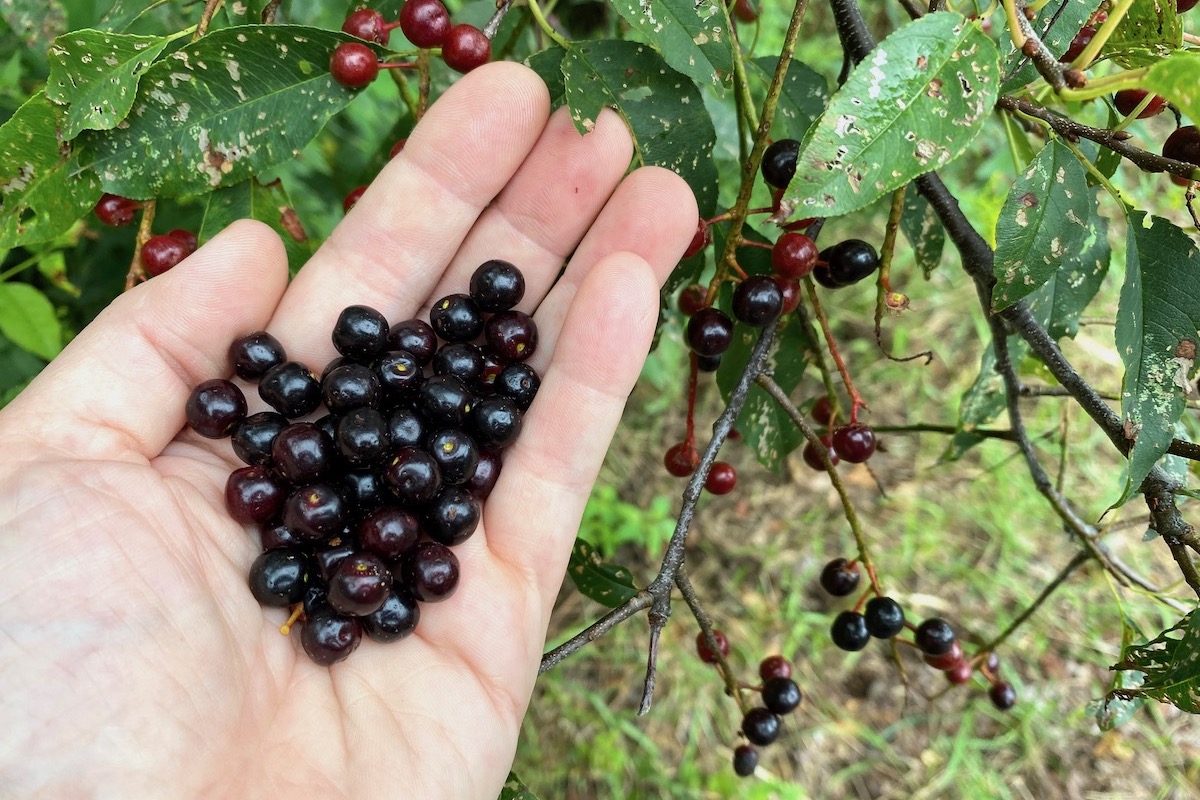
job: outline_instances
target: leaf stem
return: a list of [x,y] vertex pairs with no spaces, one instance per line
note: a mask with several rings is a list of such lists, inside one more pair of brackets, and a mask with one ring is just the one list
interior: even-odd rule
[[571,48],[570,43],[551,26],[546,18],[538,0],[528,0],[528,5],[532,15],[541,30],[562,49],[567,50]]

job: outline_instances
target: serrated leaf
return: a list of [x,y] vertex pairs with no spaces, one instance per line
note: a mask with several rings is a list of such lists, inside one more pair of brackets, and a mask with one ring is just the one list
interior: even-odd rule
[[1166,58],[1155,62],[1141,82],[1141,86],[1148,91],[1163,96],[1193,121],[1200,121],[1200,54],[1193,52],[1176,52]]
[[561,67],[567,51],[555,46],[533,54],[526,58],[524,63],[539,75],[548,88],[552,107],[557,107],[565,103],[565,91],[564,78]]
[[623,117],[633,136],[636,160],[643,164],[661,166],[680,174],[689,184],[695,193],[701,216],[711,216],[716,203],[717,173],[711,156],[716,132],[698,89],[684,76],[671,69],[654,50],[645,45],[622,41],[573,42],[561,65],[567,102],[577,129],[584,133],[594,128],[596,118],[604,107],[612,107]]
[[961,154],[982,129],[997,98],[1000,79],[999,52],[994,42],[981,31],[978,24],[952,12],[935,12],[901,26],[886,38],[856,67],[802,143],[796,173],[783,198],[801,216],[835,216],[858,210],[927,172],[941,168]]
[[62,332],[52,304],[39,290],[25,283],[9,282],[0,284],[0,333],[22,349],[48,361],[58,354],[62,347]]
[[1056,141],[1051,141],[1040,152],[1024,173],[1015,182],[1007,197],[997,222],[994,270],[996,281],[992,297],[993,312],[1003,310],[1030,294],[1054,275],[1061,265],[1078,252],[1078,247],[1085,237],[1093,206],[1083,167],[1068,148]]
[[92,174],[71,175],[71,145],[61,141],[58,134],[63,113],[39,92],[22,105],[0,129],[0,247],[22,246],[47,241],[61,234],[92,207],[101,194],[99,182]]
[[733,67],[732,45],[733,39],[728,32],[726,16],[716,0],[613,0],[612,7],[659,51],[668,65],[702,85],[709,84],[720,85],[731,75]]
[[[777,132],[777,138],[800,138],[822,114],[829,100],[830,95],[828,85],[824,76],[794,58],[789,64],[778,100],[773,130]],[[756,59],[747,63],[747,73],[761,80],[765,89],[770,83],[777,68],[778,58],[769,56]]]
[[262,183],[256,178],[209,194],[197,237],[201,245],[235,221],[241,219],[255,219],[272,227],[280,236],[287,252],[290,272],[294,275],[312,255],[313,247],[281,182]]
[[[1053,0],[1040,8],[1032,26],[1052,54],[1059,55],[1065,53],[1074,38],[1099,7],[1103,0]],[[1029,58],[1018,50],[1011,48],[1005,62],[1005,77],[1002,84],[1002,93],[1010,93],[1039,78],[1039,74]]]
[[68,106],[63,131],[64,139],[71,140],[84,129],[110,130],[125,118],[133,104],[138,83],[141,76],[167,45],[167,38],[110,33],[86,29],[59,36],[49,50],[50,72],[46,87],[47,97],[53,102]]
[[1128,68],[1147,65],[1168,56],[1183,44],[1183,26],[1173,0],[1133,0],[1132,5],[1102,49],[1101,54]]
[[1120,662],[1110,669],[1117,670],[1130,670],[1144,673],[1141,685],[1135,688],[1118,688],[1113,691],[1113,696],[1126,698],[1145,697],[1172,704],[1187,713],[1200,714],[1200,613],[1193,611],[1150,642],[1125,648]]
[[568,573],[579,591],[587,597],[609,608],[614,608],[636,595],[637,590],[633,582],[632,574],[627,568],[605,562],[590,544],[581,538],[577,538],[570,557]]
[[1092,212],[1087,233],[1082,243],[1059,268],[1055,275],[1027,298],[1031,311],[1054,338],[1073,337],[1077,334],[1079,317],[1099,290],[1107,273],[1111,258],[1111,250],[1107,238],[1108,224],[1103,216]]
[[1129,214],[1125,281],[1122,287],[1116,319],[1115,337],[1117,350],[1126,369],[1122,387],[1122,411],[1127,439],[1132,439],[1125,490],[1115,505],[1125,503],[1170,445],[1174,424],[1181,418],[1185,405],[1185,384],[1193,366],[1200,325],[1200,252],[1187,234],[1165,219],[1151,217],[1151,227],[1144,227],[1147,215],[1136,211]]
[[108,133],[90,132],[81,135],[80,164],[95,171],[109,192],[139,199],[197,194],[238,183],[294,156],[315,137],[327,120],[350,102],[357,94],[337,84],[328,73],[329,58],[337,45],[354,39],[347,34],[300,26],[258,25],[228,28],[214,32],[156,62],[143,77],[127,126]]
[[505,784],[500,793],[499,800],[538,800],[537,796],[526,786],[514,772],[510,772]]
[[43,60],[51,41],[67,29],[67,15],[63,5],[59,0],[0,0],[0,14],[12,30],[22,41],[26,47],[39,61]]
[[900,227],[912,247],[915,261],[928,279],[940,262],[945,243],[945,231],[939,217],[922,195],[915,184],[910,184],[905,193],[903,210],[900,221]]

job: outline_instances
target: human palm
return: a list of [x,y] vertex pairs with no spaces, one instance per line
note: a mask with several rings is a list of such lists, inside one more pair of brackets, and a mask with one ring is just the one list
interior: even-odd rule
[[[178,267],[119,298],[0,415],[0,685],[0,794],[55,797],[260,796],[296,787],[314,796],[493,798],[505,778],[533,683],[549,617],[586,497],[648,347],[657,314],[657,289],[694,231],[696,211],[689,189],[672,173],[648,168],[624,175],[633,149],[620,119],[605,111],[587,137],[578,137],[564,112],[550,116],[545,88],[533,73],[513,64],[494,64],[467,75],[438,102],[345,221],[289,286],[279,238],[258,223],[236,223]],[[429,300],[463,288],[474,266],[496,256],[522,267],[529,287],[520,308],[535,313],[542,339],[532,364],[545,376],[520,440],[510,449],[476,535],[457,548],[463,580],[449,601],[425,607],[416,633],[397,645],[365,642],[349,659],[331,667],[315,666],[279,628],[286,611],[260,609],[246,588],[246,572],[257,551],[256,538],[223,511],[223,485],[236,460],[227,441],[204,440],[183,428],[183,405],[192,385],[230,371],[225,354],[233,337],[265,327],[282,340],[291,358],[319,367],[334,355],[327,333],[342,306],[372,304],[394,321],[426,312]]]

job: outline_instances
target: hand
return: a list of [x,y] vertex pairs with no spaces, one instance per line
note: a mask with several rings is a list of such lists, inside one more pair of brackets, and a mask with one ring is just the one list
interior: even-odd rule
[[[260,797],[295,789],[311,796],[495,799],[509,769],[536,673],[550,615],[587,496],[652,339],[660,286],[693,234],[698,213],[689,188],[670,171],[646,168],[625,176],[633,147],[620,119],[606,110],[590,134],[580,138],[565,112],[550,115],[546,89],[532,72],[513,64],[493,64],[467,75],[440,99],[342,224],[289,286],[282,244],[266,226],[237,222],[173,270],[119,297],[0,416],[0,686],[0,787],[18,797]],[[395,321],[427,312],[430,300],[464,288],[474,267],[493,256],[515,262],[527,276],[523,310],[535,311],[542,339],[533,361],[544,382],[472,539],[457,548],[463,578],[454,597],[426,607],[414,636],[394,645],[365,642],[349,659],[326,669],[310,662],[295,639],[278,634],[286,610],[259,608],[246,587],[246,572],[258,551],[257,536],[225,513],[222,487],[236,463],[228,440],[210,441],[184,430],[184,403],[193,385],[231,372],[226,353],[232,338],[263,327],[281,339],[290,356],[319,370],[334,354],[328,333],[343,306],[371,304]]]

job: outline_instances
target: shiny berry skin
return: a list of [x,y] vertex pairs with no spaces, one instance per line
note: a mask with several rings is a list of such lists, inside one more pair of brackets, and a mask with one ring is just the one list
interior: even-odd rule
[[310,539],[327,539],[342,531],[347,521],[348,513],[345,502],[339,493],[327,484],[313,484],[293,491],[285,500],[283,521],[289,528]]
[[849,239],[835,245],[825,253],[831,280],[839,286],[847,286],[858,282],[874,273],[880,265],[879,257],[874,247],[865,241],[854,239]]
[[682,258],[689,258],[698,254],[708,246],[712,242],[711,230],[707,221],[702,218],[698,220],[696,233],[683,254]]
[[321,389],[324,402],[329,411],[334,414],[344,414],[358,408],[379,406],[381,398],[380,380],[374,370],[362,365],[354,363],[345,363],[330,371],[322,380]]
[[792,666],[788,660],[780,655],[774,655],[763,659],[759,666],[759,676],[764,682],[776,678],[790,678],[792,674]]
[[375,470],[345,471],[335,479],[335,487],[346,503],[348,514],[361,515],[377,508],[389,498],[382,477]]
[[394,642],[404,638],[413,632],[420,619],[420,612],[418,603],[401,584],[395,582],[389,595],[380,608],[360,620],[364,631],[369,638],[382,643]]
[[[327,584],[337,568],[344,560],[360,551],[358,544],[350,537],[339,534],[326,541],[322,542],[315,552],[315,558],[322,581]],[[327,590],[328,586],[322,587]]]
[[207,438],[218,439],[229,435],[246,419],[247,407],[245,398],[241,390],[229,381],[221,379],[213,379],[200,384],[193,389],[185,406],[185,415],[189,426],[199,434]]
[[842,460],[852,463],[862,463],[868,460],[876,450],[876,441],[874,433],[870,427],[861,423],[853,423],[848,425],[835,428],[831,438],[832,446]]
[[374,365],[374,370],[385,397],[395,401],[412,397],[425,379],[421,362],[409,352],[402,350],[390,350],[382,355]]
[[464,425],[474,404],[474,397],[462,382],[453,376],[436,375],[427,379],[420,387],[417,394],[417,408],[431,424],[437,427],[459,427]]
[[735,774],[741,777],[748,777],[753,774],[757,766],[759,758],[758,750],[753,745],[743,744],[734,749],[733,766]]
[[290,425],[278,434],[272,447],[272,461],[276,471],[285,479],[296,486],[315,482],[333,466],[335,451],[334,443],[316,424],[300,422]]
[[410,354],[419,364],[424,365],[429,363],[437,349],[437,342],[436,335],[432,327],[422,320],[410,319],[397,324],[391,327],[388,338],[388,346],[390,350],[401,350]]
[[299,602],[304,598],[310,577],[311,567],[301,550],[295,547],[266,550],[257,557],[250,568],[248,581],[252,594],[261,605],[273,607],[286,607]]
[[863,613],[868,631],[872,636],[882,639],[889,639],[901,632],[904,628],[905,617],[902,606],[890,597],[872,597],[866,604]]
[[707,288],[698,284],[694,284],[687,287],[680,293],[677,304],[680,312],[689,317],[694,315],[706,306],[707,298]]
[[725,462],[717,461],[713,465],[705,481],[704,489],[715,495],[722,495],[727,494],[735,488],[738,474],[733,466]]
[[471,342],[483,332],[484,323],[481,311],[475,302],[467,294],[452,294],[441,299],[434,303],[430,312],[430,324],[434,332],[446,342]]
[[687,341],[692,350],[702,356],[713,356],[722,354],[731,345],[733,333],[733,322],[726,314],[718,309],[710,307],[701,310],[690,318],[687,328]]
[[[696,647],[698,656],[704,663],[713,664],[718,663],[718,657],[708,644],[708,640],[703,631],[697,633],[696,642]],[[729,653],[730,649],[729,643],[724,633],[717,629],[713,629],[712,634],[723,657],[727,657]]]
[[820,426],[828,426],[833,420],[833,407],[828,395],[823,395],[816,398],[809,413],[813,420]]
[[451,28],[450,14],[440,0],[407,0],[401,8],[399,19],[401,30],[411,43],[420,48],[428,49],[442,46],[446,40]]
[[364,185],[356,187],[346,194],[342,203],[344,213],[349,213],[351,209],[355,206],[365,193],[368,187]]
[[860,581],[860,574],[857,564],[850,562],[844,558],[835,558],[826,564],[820,576],[819,583],[824,590],[834,596],[841,597],[851,595],[857,588]]
[[955,642],[955,633],[949,624],[940,618],[931,618],[922,622],[917,628],[915,634],[915,642],[923,653],[933,656],[941,656],[950,652]]
[[784,677],[776,677],[768,680],[764,683],[762,691],[763,702],[767,709],[778,715],[788,714],[797,708],[802,700],[802,696],[799,686],[792,679]]
[[421,506],[433,499],[441,488],[441,475],[436,461],[425,451],[415,448],[400,448],[384,471],[384,479],[395,497],[402,503],[411,507]]
[[714,356],[697,356],[697,368],[699,372],[710,373],[716,372],[721,366],[722,356],[719,354]]
[[367,468],[381,463],[390,453],[392,444],[387,419],[377,410],[370,408],[359,408],[346,414],[339,420],[336,431],[335,442],[339,455],[353,468]]
[[497,452],[483,449],[480,453],[479,462],[473,475],[463,486],[482,500],[486,499],[493,489],[499,477],[502,464],[500,456]]
[[1195,7],[1198,1],[1199,0],[1176,0],[1176,7],[1177,13],[1183,13],[1188,11]]
[[799,283],[795,280],[791,280],[776,276],[774,279],[780,291],[782,302],[781,311],[781,315],[786,315],[795,311],[798,307],[801,301],[801,291]]
[[957,685],[961,685],[969,682],[973,675],[973,670],[969,662],[961,661],[945,671],[945,673],[948,681],[952,684]]
[[339,84],[351,89],[360,89],[374,81],[379,71],[379,64],[377,56],[371,48],[361,42],[347,42],[337,46],[332,54],[329,67],[331,75]]
[[383,351],[387,345],[389,332],[388,324],[384,316],[376,309],[361,305],[353,305],[344,309],[339,315],[332,332],[332,342],[339,353],[346,357],[362,361],[373,359]]
[[801,233],[785,233],[776,242],[772,249],[771,261],[775,273],[785,278],[800,279],[811,273],[818,257],[818,250],[812,239]]
[[230,345],[229,356],[235,373],[238,377],[248,381],[258,381],[272,368],[286,362],[286,353],[281,343],[273,336],[265,331],[257,331],[238,338]]
[[834,289],[844,287],[846,284],[836,281],[832,276],[828,261],[832,253],[832,248],[827,248],[819,253],[819,262],[814,266],[811,276],[816,283],[826,288]]
[[477,268],[470,279],[469,294],[483,312],[495,313],[510,310],[520,302],[525,292],[525,282],[521,271],[510,262],[494,259],[484,263]]
[[533,401],[540,386],[540,379],[536,372],[526,364],[519,363],[509,365],[502,370],[496,378],[494,387],[496,394],[511,398],[522,412],[527,411]]
[[182,242],[188,255],[196,251],[198,247],[198,240],[196,234],[188,230],[179,228],[170,230],[167,235],[172,237]]
[[746,278],[735,288],[732,301],[732,310],[735,318],[743,323],[756,327],[763,327],[780,316],[783,301],[782,294],[772,277],[765,275],[754,275]]
[[1006,711],[1011,709],[1015,705],[1017,697],[1014,689],[1009,683],[1001,681],[993,684],[989,690],[989,696],[994,706],[1001,711]]
[[337,424],[340,418],[333,414],[328,414],[319,418],[314,424],[328,437],[331,442],[335,442],[337,434]]
[[304,538],[281,523],[264,523],[259,525],[260,541],[263,550],[303,546],[307,543]]
[[664,465],[668,473],[676,477],[685,477],[692,474],[699,463],[699,456],[694,445],[684,442],[680,442],[669,448],[664,457]]
[[284,506],[287,490],[284,483],[264,466],[248,466],[233,471],[227,480],[225,492],[226,507],[232,517],[241,524],[266,523],[276,519]]
[[[811,468],[818,471],[825,471],[826,468],[820,456],[819,450],[813,447],[811,443],[806,443],[802,451],[802,457],[806,464]],[[840,461],[840,457],[832,444],[832,437],[828,434],[823,434],[819,437],[821,442],[825,445],[826,452],[832,465],[836,467]]]
[[1000,663],[1000,659],[999,654],[993,651],[988,653],[985,662],[985,668],[990,672],[994,673],[999,669]]
[[407,510],[393,506],[384,506],[374,510],[361,520],[357,528],[358,540],[360,545],[364,550],[372,552],[389,561],[395,560],[413,550],[420,541],[421,529],[420,524],[416,516]]
[[442,57],[447,66],[460,73],[466,73],[487,63],[491,56],[491,42],[481,30],[470,24],[459,24],[452,26],[442,47]]
[[302,417],[316,410],[322,400],[321,385],[316,375],[308,368],[299,362],[289,361],[272,368],[263,375],[258,388],[260,397],[276,411],[291,419]]
[[434,541],[447,546],[457,545],[469,539],[478,526],[482,513],[482,505],[479,499],[463,486],[448,486],[429,505],[422,516],[422,526],[427,535]]
[[478,347],[469,343],[457,343],[444,346],[435,353],[431,363],[434,374],[454,376],[468,386],[476,385],[482,376],[484,365],[484,354]]
[[385,45],[389,37],[384,18],[379,12],[373,9],[365,8],[354,11],[348,15],[342,26],[342,31],[367,41],[372,41]]
[[147,273],[153,276],[160,275],[177,265],[190,254],[186,244],[182,241],[172,236],[165,234],[151,237],[142,247],[140,255],[141,262]]
[[856,612],[848,610],[842,612],[836,617],[831,625],[830,632],[834,644],[841,649],[850,652],[859,651],[866,647],[870,637],[864,617]]
[[427,602],[437,602],[447,599],[454,593],[459,581],[459,566],[458,559],[450,549],[436,542],[421,542],[414,551],[403,559],[403,569],[404,581],[418,601]]
[[479,446],[488,449],[502,449],[511,445],[516,439],[522,428],[523,421],[521,412],[514,400],[502,396],[493,396],[483,398],[475,403],[470,415],[470,430]]
[[[1141,104],[1148,94],[1146,90],[1136,89],[1128,89],[1117,92],[1113,98],[1114,105],[1119,113],[1124,116],[1128,116]],[[1166,99],[1156,94],[1142,112],[1136,118],[1141,119],[1152,117],[1162,112],[1166,106]]]
[[382,559],[373,553],[359,552],[344,558],[333,571],[328,581],[327,600],[336,611],[349,616],[364,616],[372,613],[382,606],[390,591],[393,579]]
[[741,729],[743,733],[750,742],[756,745],[763,746],[771,744],[778,738],[781,728],[781,722],[777,715],[766,708],[758,707],[747,712],[743,718]]
[[944,671],[951,669],[955,666],[963,661],[964,655],[960,642],[956,638],[952,643],[950,649],[946,652],[940,655],[923,655],[923,659],[926,664],[936,669]]
[[778,189],[785,189],[795,174],[800,143],[793,139],[781,139],[770,145],[764,153],[761,168],[762,176],[767,184]]
[[759,13],[752,0],[736,0],[732,10],[737,21],[748,23],[753,23],[758,19]]
[[106,193],[102,195],[95,205],[93,211],[97,218],[103,223],[110,226],[119,227],[132,223],[136,217],[136,213],[141,207],[141,202],[113,194]]
[[475,387],[482,392],[489,394],[495,391],[495,382],[500,373],[507,364],[492,353],[483,353],[483,367],[479,376],[475,383]]
[[1097,28],[1090,25],[1085,25],[1073,39],[1067,50],[1059,59],[1060,62],[1065,63],[1073,62],[1083,51],[1097,33]]
[[484,325],[484,334],[488,349],[502,360],[511,363],[525,361],[536,352],[538,341],[538,332],[536,324],[530,316],[520,311],[510,310],[494,314]]
[[301,632],[302,647],[312,660],[319,665],[328,666],[343,660],[349,656],[360,644],[362,636],[362,626],[357,619],[339,614],[330,606],[317,607],[311,614],[307,613]]
[[397,408],[388,418],[389,436],[394,448],[411,447],[418,447],[423,445],[429,432],[427,424],[423,418],[412,409],[404,408]]
[[461,430],[447,429],[436,433],[431,437],[427,445],[427,451],[437,464],[443,485],[458,485],[466,482],[473,474],[478,463],[478,446],[470,436]]
[[[1164,157],[1186,162],[1200,167],[1200,129],[1193,125],[1180,127],[1170,134],[1163,144],[1162,153]],[[1186,178],[1173,175],[1172,180],[1178,184],[1186,186],[1189,182]]]

